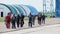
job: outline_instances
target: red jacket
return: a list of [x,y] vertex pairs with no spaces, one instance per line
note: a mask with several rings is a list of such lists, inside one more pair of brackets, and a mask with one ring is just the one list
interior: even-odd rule
[[6,22],[10,22],[11,20],[11,16],[7,15],[6,18]]

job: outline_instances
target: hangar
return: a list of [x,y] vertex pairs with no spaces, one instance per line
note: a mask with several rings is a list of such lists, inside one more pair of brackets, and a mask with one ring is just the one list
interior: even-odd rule
[[10,5],[4,4],[0,4],[0,17],[5,17],[6,16],[8,12],[13,12],[11,13],[16,15],[19,14],[24,14],[22,15],[27,16],[31,13],[30,12],[34,15],[38,15],[38,12],[36,8],[32,6],[28,5]]

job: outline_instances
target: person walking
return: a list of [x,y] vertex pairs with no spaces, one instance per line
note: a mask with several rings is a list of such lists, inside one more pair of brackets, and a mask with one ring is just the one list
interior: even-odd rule
[[33,18],[33,25],[35,25],[35,17],[34,14],[32,20]]
[[24,17],[25,17],[22,13],[21,15],[21,24],[20,22],[21,26],[22,28],[24,24]]
[[6,17],[5,18],[6,24],[6,28],[8,28],[9,30],[10,26],[11,18],[11,13],[8,13]]
[[38,24],[41,25],[42,14],[40,12],[38,15]]
[[43,13],[42,18],[42,23],[46,24],[45,23],[45,19],[46,17]]
[[29,19],[29,22],[28,23],[29,27],[32,27],[33,19],[32,20],[33,16],[31,12],[29,16],[28,15]]
[[16,18],[15,14],[13,14],[12,19],[12,28],[16,28],[15,21],[16,23]]
[[17,17],[17,27],[19,28],[21,21],[21,15],[18,14]]

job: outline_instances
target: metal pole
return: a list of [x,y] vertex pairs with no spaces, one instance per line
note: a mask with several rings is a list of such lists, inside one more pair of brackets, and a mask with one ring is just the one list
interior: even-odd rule
[[46,0],[43,0],[43,14],[45,14],[46,10]]

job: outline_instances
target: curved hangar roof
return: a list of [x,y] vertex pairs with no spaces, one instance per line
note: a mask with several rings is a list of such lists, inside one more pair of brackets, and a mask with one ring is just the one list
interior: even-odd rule
[[37,9],[29,5],[10,5],[0,4],[1,5],[2,5],[9,9],[12,13],[17,15],[18,14],[24,14],[22,15],[27,16],[31,13],[30,12],[34,15],[38,15],[38,11],[36,10]]

